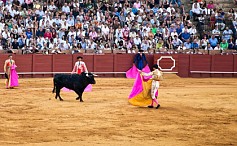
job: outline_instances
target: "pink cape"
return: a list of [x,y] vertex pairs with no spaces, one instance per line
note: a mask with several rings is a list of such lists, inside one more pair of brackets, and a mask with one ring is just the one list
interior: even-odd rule
[[[91,92],[92,90],[92,85],[90,84],[85,88],[84,92]],[[62,91],[67,92],[69,92],[74,91],[67,88],[63,87],[65,88],[62,88]]]
[[[143,84],[142,83],[147,81],[148,79],[143,78],[145,77],[142,78],[140,74],[137,74],[136,79],[135,79],[133,87],[131,92],[128,98],[129,99],[130,99],[141,93],[143,90]],[[156,96],[158,96],[158,90],[156,93]]]
[[[138,69],[134,64],[126,73],[126,77],[129,78],[136,78],[137,76],[138,73],[139,75],[138,70]],[[150,72],[150,69],[148,65],[146,65],[142,70],[143,72],[148,73]],[[150,77],[143,77],[146,79],[152,78]]]
[[12,87],[19,86],[18,79],[18,75],[15,68],[17,67],[15,64],[11,66],[10,74],[9,83],[9,87]]

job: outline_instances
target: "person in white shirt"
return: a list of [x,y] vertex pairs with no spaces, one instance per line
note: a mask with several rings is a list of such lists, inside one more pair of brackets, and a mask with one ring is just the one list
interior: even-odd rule
[[69,27],[74,26],[75,23],[73,22],[75,22],[73,17],[71,16],[67,19],[67,23]]
[[62,8],[62,11],[66,13],[66,14],[70,13],[70,9],[68,5],[67,4],[66,2]]
[[217,46],[213,49],[216,50],[221,50],[220,45],[221,44],[217,44]]
[[57,9],[57,8],[54,3],[55,2],[51,2],[51,3],[48,8],[51,12],[52,11],[56,9]]
[[141,48],[146,54],[150,48],[150,46],[147,40],[143,40],[141,46]]
[[197,20],[197,18],[201,13],[200,5],[199,7],[197,3],[194,3],[194,4],[191,11],[192,11],[194,20]]
[[108,37],[110,30],[108,26],[106,25],[102,25],[102,30],[101,28],[102,32],[102,35],[105,40],[109,39],[108,38]]
[[189,29],[189,32],[193,37],[196,36],[197,31],[195,25],[191,25],[193,26]]
[[138,47],[139,51],[141,47],[141,42],[142,44],[140,37],[139,38],[137,34],[136,36],[133,40],[134,44]]
[[220,39],[220,29],[219,31],[218,26],[216,26],[215,29],[212,30],[212,35],[216,36],[214,37],[217,38],[219,41]]

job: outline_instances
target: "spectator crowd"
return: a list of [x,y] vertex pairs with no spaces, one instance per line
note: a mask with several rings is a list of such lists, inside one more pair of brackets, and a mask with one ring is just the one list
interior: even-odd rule
[[[197,53],[199,49],[208,50],[237,50],[237,39],[236,35],[237,23],[237,13],[232,8],[228,12],[224,12],[221,7],[213,1],[206,2],[205,0],[194,0],[190,12],[186,9],[180,0],[47,0],[43,1],[31,0],[2,0],[0,3],[0,50],[11,53],[18,51],[24,54],[29,53],[41,53],[45,54],[54,53],[73,53],[86,52],[101,53],[108,51],[120,50],[129,53],[135,53],[137,49],[149,53],[160,53],[164,52],[173,53],[177,53],[184,50],[189,53]],[[226,26],[226,21],[232,22],[230,27]],[[209,30],[205,26],[207,21]]]

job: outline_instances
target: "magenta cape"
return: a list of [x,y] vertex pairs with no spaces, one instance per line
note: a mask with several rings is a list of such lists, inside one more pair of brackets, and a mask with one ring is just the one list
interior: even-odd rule
[[[138,69],[134,64],[126,73],[126,77],[129,78],[136,78],[136,77],[138,73]],[[146,65],[142,70],[143,72],[148,73],[150,72],[150,69],[148,65]],[[151,78],[149,77],[144,77],[147,78]]]
[[8,87],[12,87],[19,86],[18,79],[18,75],[16,71],[16,67],[17,67],[15,64],[11,66],[10,72],[9,83]]
[[[137,74],[132,90],[128,98],[129,103],[136,106],[145,106],[150,105],[152,101],[151,94],[151,88],[152,80],[146,79],[139,74]],[[157,90],[156,96],[158,96],[158,92]]]
[[[92,90],[92,85],[90,84],[85,88],[84,92],[91,92]],[[69,89],[64,87],[63,89],[62,87],[62,91],[66,92],[70,92],[73,91]]]

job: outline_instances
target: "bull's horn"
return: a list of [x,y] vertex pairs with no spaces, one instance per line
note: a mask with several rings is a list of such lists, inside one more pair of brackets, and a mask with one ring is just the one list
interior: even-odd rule
[[93,74],[94,76],[98,76],[99,75]]

